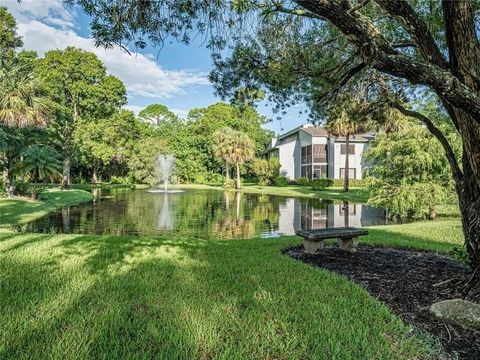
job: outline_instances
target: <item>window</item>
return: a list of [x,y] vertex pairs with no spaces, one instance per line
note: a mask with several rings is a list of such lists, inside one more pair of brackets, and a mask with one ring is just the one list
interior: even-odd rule
[[[356,168],[349,168],[349,178],[352,179],[356,179]],[[345,168],[340,168],[340,179],[343,179],[345,176]]]
[[[353,144],[349,144],[348,147],[348,154],[350,155],[355,154],[355,145]],[[346,154],[346,148],[347,148],[346,144],[341,144],[341,154],[344,155]]]
[[305,177],[311,179],[312,177],[312,166],[310,165],[306,165],[308,166],[302,166],[301,169],[301,177]]
[[301,148],[301,163],[304,164],[311,164],[312,156],[312,146],[310,145],[311,146],[306,146]]
[[314,179],[327,178],[328,176],[327,169],[327,165],[314,165],[313,168],[313,177]]
[[313,163],[326,163],[327,161],[327,147],[326,143],[325,145],[315,144],[317,145],[313,145]]

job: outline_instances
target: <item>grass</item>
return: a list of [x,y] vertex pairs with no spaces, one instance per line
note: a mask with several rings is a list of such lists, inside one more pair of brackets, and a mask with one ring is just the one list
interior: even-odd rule
[[[363,289],[339,275],[303,264],[281,254],[284,247],[301,243],[298,237],[266,239],[207,241],[186,238],[130,237],[82,235],[21,234],[0,228],[0,359],[55,359],[75,357],[81,359],[145,359],[154,358],[177,359],[234,359],[257,358],[294,359],[386,359],[425,358],[437,356],[435,345],[426,335],[412,330]],[[462,248],[462,232],[460,219],[447,217],[436,221],[373,227],[360,242],[374,245],[428,250],[449,253]],[[81,190],[48,190],[42,203],[23,200],[0,200],[0,224],[20,222],[40,216],[60,206],[91,200],[91,194]],[[295,188],[286,191],[302,191]]]
[[[243,184],[241,191],[249,193],[257,193],[275,195],[284,196],[299,197],[320,198],[328,200],[344,200],[353,202],[364,203],[368,201],[368,193],[365,188],[353,187],[346,194],[341,187],[333,187],[320,191],[316,191],[307,186],[291,185],[283,187],[269,186],[260,186],[256,184]],[[220,185],[185,184],[178,185],[178,187],[186,189],[211,189],[224,190],[224,188]]]
[[27,222],[43,216],[55,210],[64,206],[79,204],[93,200],[93,195],[87,191],[76,189],[68,190],[48,189],[40,194],[41,200],[34,201],[26,198],[16,198],[10,199],[4,198],[0,198],[0,227],[5,226],[9,226],[13,224],[19,224]]
[[441,218],[435,221],[426,221],[397,225],[378,226],[369,228],[369,235],[361,240],[362,242],[377,246],[396,247],[410,249],[424,250],[457,255],[463,251],[463,242],[464,244],[462,225],[459,218]]
[[433,356],[434,348],[424,335],[412,336],[409,329],[381,303],[370,296],[364,289],[349,282],[346,278],[303,264],[281,254],[281,248],[298,243],[298,238],[204,241],[183,238],[175,240],[147,237],[23,234],[3,230],[0,234],[0,301],[2,308],[0,315],[0,359],[78,358],[83,359],[151,359],[223,359],[401,359]]

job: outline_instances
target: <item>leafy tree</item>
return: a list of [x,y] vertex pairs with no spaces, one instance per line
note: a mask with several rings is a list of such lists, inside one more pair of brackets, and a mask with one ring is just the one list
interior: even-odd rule
[[124,85],[119,79],[107,74],[104,66],[95,54],[79,49],[69,47],[64,50],[53,50],[46,53],[44,58],[39,61],[37,72],[55,106],[55,120],[52,128],[63,151],[63,174],[62,187],[67,187],[70,183],[70,171],[72,158],[74,151],[73,134],[81,118],[84,122],[88,120],[106,119],[126,103],[126,93]]
[[23,160],[21,164],[21,168],[23,172],[30,175],[31,182],[33,183],[32,198],[35,201],[38,197],[38,181],[43,181],[61,175],[62,166],[59,155],[52,147],[44,145],[33,145],[23,152]]
[[39,83],[35,77],[32,69],[29,64],[23,62],[14,57],[0,59],[0,122],[10,127],[16,126],[21,127],[32,125],[44,125],[49,116],[46,104],[46,100],[41,94],[41,88]]
[[24,45],[23,44],[21,37],[17,35],[16,30],[16,22],[14,17],[9,13],[5,7],[0,7],[0,58],[5,59],[8,57],[13,57],[16,49]]
[[232,135],[233,137],[233,141],[231,147],[231,151],[228,157],[230,158],[232,162],[236,167],[236,188],[241,189],[240,166],[245,162],[250,160],[254,158],[255,153],[255,149],[254,144],[247,134],[239,131],[234,131]]
[[265,159],[254,159],[251,165],[251,169],[255,175],[259,178],[259,185],[264,186],[273,184],[279,176],[280,168],[280,164],[278,158],[271,158],[267,160]]
[[132,154],[128,161],[129,169],[131,170],[131,174],[134,179],[139,182],[148,184],[152,186],[156,185],[158,182],[156,171],[156,161],[159,154],[169,154],[168,146],[165,142],[153,137],[147,137],[142,139],[138,143],[138,145]]
[[234,130],[228,127],[224,127],[213,134],[214,142],[214,153],[216,157],[222,159],[225,163],[225,170],[226,182],[228,183],[230,179],[230,166],[232,162],[231,155],[235,139],[234,138],[235,134]]
[[347,193],[349,190],[349,158],[350,158],[348,149],[350,145],[350,138],[353,136],[364,133],[370,130],[373,126],[370,120],[365,118],[360,110],[360,103],[354,98],[349,97],[341,100],[333,107],[330,113],[330,117],[327,121],[326,129],[336,137],[344,137],[346,148],[344,183],[343,190]]
[[140,110],[139,116],[141,119],[151,123],[155,125],[159,126],[163,123],[170,122],[177,120],[177,116],[169,110],[167,106],[160,104],[151,104],[141,111]]
[[118,166],[126,165],[136,144],[141,139],[141,125],[132,112],[126,110],[122,110],[112,115],[107,119],[95,121],[80,120],[74,132],[74,143],[79,152],[84,163],[91,168],[92,174],[92,182],[95,183],[99,182],[98,171],[102,168],[110,167],[110,171],[106,170],[108,176],[112,176],[112,170],[114,163]]
[[[404,125],[402,129],[395,132],[379,132],[365,155],[365,159],[374,165],[367,172],[377,180],[370,185],[371,195],[369,202],[374,205],[388,208],[390,216],[399,220],[416,219],[427,216],[433,220],[436,215],[435,207],[444,201],[449,192],[453,190],[453,181],[449,167],[448,161],[439,142],[423,127],[409,120]],[[454,133],[450,141],[454,145],[460,146],[458,137]]]

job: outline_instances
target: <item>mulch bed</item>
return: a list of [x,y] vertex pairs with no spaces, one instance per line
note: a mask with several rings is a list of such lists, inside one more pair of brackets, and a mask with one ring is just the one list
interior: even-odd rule
[[386,304],[407,323],[411,324],[434,335],[439,340],[447,358],[472,359],[480,359],[480,333],[457,325],[444,323],[429,312],[430,305],[441,300],[462,297],[458,292],[459,286],[453,283],[468,278],[469,274],[466,267],[450,258],[429,252],[404,250],[366,246],[360,246],[356,253],[345,252],[335,247],[328,248],[314,255],[304,253],[302,245],[285,249],[283,253],[303,262],[326,269],[344,275],[352,281],[363,286],[374,296]]

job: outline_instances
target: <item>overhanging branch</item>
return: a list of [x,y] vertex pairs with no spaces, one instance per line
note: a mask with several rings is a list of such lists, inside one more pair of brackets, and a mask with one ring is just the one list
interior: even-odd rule
[[430,119],[421,113],[408,109],[396,102],[390,100],[389,105],[403,114],[403,115],[414,118],[425,124],[427,128],[438,140],[441,144],[444,149],[448,161],[452,169],[452,172],[456,180],[459,181],[463,179],[463,174],[458,164],[455,154],[448,141],[444,135],[434,124]]

